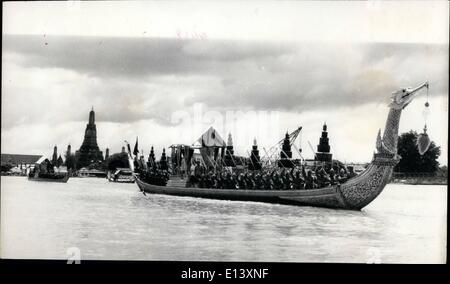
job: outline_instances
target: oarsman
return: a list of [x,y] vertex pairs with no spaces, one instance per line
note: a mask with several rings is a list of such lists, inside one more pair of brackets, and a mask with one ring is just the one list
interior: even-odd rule
[[201,174],[197,177],[196,175],[197,183],[197,187],[202,188],[203,188],[204,182],[204,176],[205,175]]
[[212,172],[210,172],[207,177],[207,187],[209,188],[213,188],[215,184],[215,174]]
[[316,171],[312,171],[312,174],[314,182],[315,187],[313,188],[318,188],[318,179],[316,173]]
[[207,188],[212,188],[212,173],[207,173],[205,176],[204,187]]
[[226,175],[227,174],[223,173],[219,175],[218,182],[218,187],[216,188],[225,189],[226,187]]
[[195,187],[195,186],[197,182],[195,175],[195,172],[196,164],[194,161],[191,165],[189,173],[190,177],[189,175],[189,186]]
[[181,179],[185,179],[184,178],[186,174],[186,165],[184,157],[183,157],[181,161],[180,169],[180,173]]
[[237,183],[238,189],[246,189],[247,186],[245,180],[244,176],[241,172],[241,175],[240,173],[237,179]]
[[231,189],[233,188],[231,184],[232,183],[231,180],[231,174],[226,172],[225,177],[223,180],[223,188],[227,189]]
[[292,180],[290,176],[290,173],[286,171],[284,171],[283,178],[282,177],[283,185],[283,189],[286,190],[291,190],[292,188]]
[[209,173],[203,174],[204,178],[203,184],[204,188],[211,188],[211,174],[208,172]]
[[231,175],[230,173],[227,179],[227,184],[229,189],[238,189],[238,187],[237,178],[235,173],[232,173]]
[[215,173],[211,173],[209,177],[209,184],[208,188],[216,188],[217,182],[217,177]]
[[331,182],[330,178],[323,167],[320,167],[317,173],[317,184],[319,188],[327,186],[329,186]]
[[199,160],[196,160],[194,169],[193,174],[195,178],[194,179],[194,183],[192,184],[198,187],[199,185],[200,179],[201,177],[203,172],[202,165],[201,165]]
[[257,173],[255,177],[255,189],[260,190],[264,188],[263,184],[263,180],[261,174],[259,173]]
[[344,168],[341,168],[339,173],[338,180],[339,183],[343,183],[347,181],[348,178],[346,172]]
[[276,190],[281,190],[283,188],[283,184],[279,174],[278,172],[274,174],[272,179],[273,181],[273,188]]
[[301,172],[303,177],[305,180],[306,183],[307,175],[305,167],[302,167],[302,172]]
[[306,177],[305,186],[306,189],[312,189],[316,188],[316,183],[315,185],[314,178],[312,172],[312,170],[309,170]]
[[272,190],[273,188],[273,181],[270,175],[266,174],[265,174],[263,178],[264,185],[264,189],[267,190]]
[[246,186],[246,190],[247,189],[251,190],[255,188],[255,184],[253,175],[251,174],[246,173],[244,177],[245,177]]
[[331,185],[335,185],[337,184],[337,180],[335,172],[333,168],[331,168],[329,172],[330,181]]
[[216,189],[217,188],[221,189],[226,188],[225,181],[226,183],[226,176],[224,172],[218,174]]
[[353,166],[349,166],[348,169],[348,175],[347,173],[348,179],[354,178],[352,177],[356,176],[356,173],[354,172],[354,168]]
[[294,189],[304,189],[305,185],[305,181],[303,176],[302,176],[300,171],[296,171],[293,182],[294,184]]

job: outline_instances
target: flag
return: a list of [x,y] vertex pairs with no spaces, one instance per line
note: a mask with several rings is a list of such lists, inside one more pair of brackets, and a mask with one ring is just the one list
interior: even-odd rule
[[128,141],[125,140],[124,142],[127,144],[128,156],[128,160],[130,169],[134,172],[134,165],[131,153],[131,149],[129,144]]
[[138,148],[138,138],[137,136],[136,141],[134,148],[133,153],[135,156],[139,153]]
[[128,154],[130,155],[131,158],[131,151],[130,144],[126,141],[125,141],[127,145]]

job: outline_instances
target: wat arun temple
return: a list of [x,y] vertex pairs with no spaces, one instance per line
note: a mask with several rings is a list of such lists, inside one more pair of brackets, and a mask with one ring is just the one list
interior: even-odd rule
[[77,163],[77,169],[84,167],[103,162],[103,154],[100,150],[97,144],[97,132],[95,122],[95,113],[93,107],[89,114],[89,121],[86,127],[84,139],[82,144],[79,150],[75,152]]

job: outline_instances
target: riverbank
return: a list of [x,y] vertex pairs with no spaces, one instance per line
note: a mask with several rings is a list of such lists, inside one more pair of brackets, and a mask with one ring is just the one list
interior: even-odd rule
[[391,183],[400,184],[421,185],[448,185],[448,178],[446,177],[394,177],[391,182]]
[[410,180],[408,181],[398,181],[392,182],[390,183],[397,184],[415,185],[448,185],[447,181],[443,182],[431,181],[420,181]]

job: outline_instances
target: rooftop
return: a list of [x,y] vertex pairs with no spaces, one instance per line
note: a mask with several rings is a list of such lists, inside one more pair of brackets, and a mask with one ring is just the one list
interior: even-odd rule
[[14,165],[23,164],[33,164],[37,162],[42,156],[43,155],[36,155],[16,154],[1,154],[1,164],[3,164],[10,163]]

